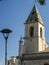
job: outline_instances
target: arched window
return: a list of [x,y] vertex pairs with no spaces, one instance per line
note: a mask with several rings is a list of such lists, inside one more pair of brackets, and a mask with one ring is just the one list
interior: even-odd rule
[[48,63],[43,64],[45,65],[49,65]]
[[8,65],[10,64],[8,60]]
[[42,26],[40,29],[40,36],[42,39]]
[[32,27],[30,27],[30,37],[33,37],[34,32],[34,28]]

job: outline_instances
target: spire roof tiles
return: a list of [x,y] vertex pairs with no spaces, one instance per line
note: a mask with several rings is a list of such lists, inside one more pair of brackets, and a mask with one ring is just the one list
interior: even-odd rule
[[34,6],[32,10],[25,23],[30,23],[35,22],[39,22],[43,24],[43,22],[39,12],[36,6],[36,4],[34,4]]

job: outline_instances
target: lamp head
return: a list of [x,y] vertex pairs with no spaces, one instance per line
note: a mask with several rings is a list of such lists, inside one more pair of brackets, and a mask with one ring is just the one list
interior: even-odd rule
[[13,32],[9,29],[4,29],[0,31],[2,33],[9,33]]
[[3,36],[5,37],[6,40],[8,38],[9,34],[9,33],[13,32],[9,29],[4,29],[0,31],[2,34],[3,32]]

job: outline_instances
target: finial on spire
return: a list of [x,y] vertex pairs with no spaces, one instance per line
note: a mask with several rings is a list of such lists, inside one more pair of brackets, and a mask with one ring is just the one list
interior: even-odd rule
[[37,1],[38,0],[35,0],[35,5]]
[[34,6],[36,6],[37,0],[35,0]]
[[35,4],[37,1],[35,0]]

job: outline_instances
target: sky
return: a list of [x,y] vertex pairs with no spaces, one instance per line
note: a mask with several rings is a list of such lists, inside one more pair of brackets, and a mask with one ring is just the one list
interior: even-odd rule
[[[19,47],[19,41],[21,36],[24,37],[24,27],[25,29],[24,23],[26,20],[32,9],[34,5],[35,0],[2,0],[0,3],[0,30],[4,29],[5,28],[11,29],[13,32],[9,35],[8,42],[8,47],[6,48],[8,48],[7,52],[8,56],[8,60],[11,56],[17,56],[18,55]],[[39,5],[41,4],[36,3],[38,9],[43,19],[45,26],[45,36],[47,41],[49,42],[49,0],[46,0],[46,5],[44,6]],[[4,65],[5,51],[5,40],[1,32],[0,35],[0,65]]]

